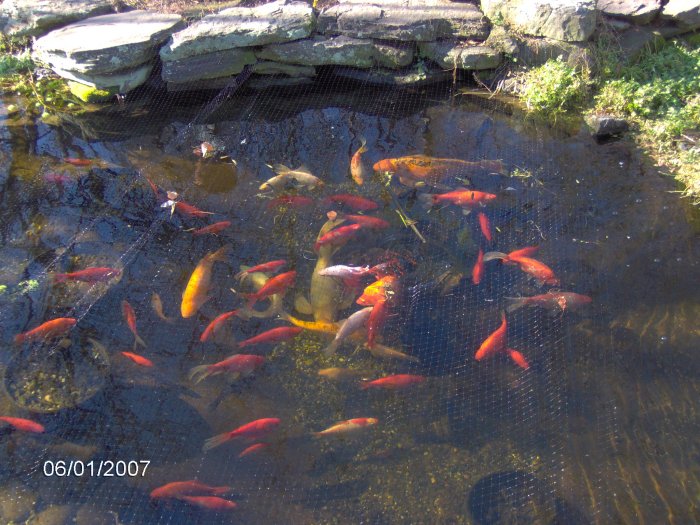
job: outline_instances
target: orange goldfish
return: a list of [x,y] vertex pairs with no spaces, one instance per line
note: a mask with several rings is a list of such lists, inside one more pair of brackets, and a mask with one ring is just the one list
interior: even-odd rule
[[389,315],[389,302],[385,299],[376,302],[372,308],[371,312],[367,321],[367,346],[371,349],[374,347],[376,338],[378,334],[382,329]]
[[231,492],[231,487],[227,486],[221,486],[217,487],[204,484],[196,480],[189,480],[187,481],[180,481],[172,482],[152,490],[150,494],[150,498],[155,499],[159,499],[180,498],[184,496],[211,495],[221,495]]
[[425,184],[436,185],[443,179],[472,173],[484,170],[494,171],[497,167],[497,171],[502,172],[503,168],[501,161],[486,160],[482,161],[467,161],[458,159],[440,158],[431,157],[424,155],[412,155],[403,157],[381,160],[374,164],[374,171],[396,173],[401,183],[410,187],[415,187]]
[[239,279],[249,274],[257,272],[267,273],[271,273],[275,272],[287,264],[287,260],[275,260],[268,262],[259,264],[246,269],[236,274],[233,278]]
[[302,328],[294,326],[295,327],[279,327],[268,330],[258,335],[245,340],[238,343],[238,348],[242,348],[246,346],[262,343],[277,342],[284,341],[292,338],[299,334],[302,330]]
[[183,295],[181,306],[181,314],[183,318],[188,318],[196,314],[200,307],[207,301],[211,278],[212,267],[214,262],[223,260],[230,248],[230,245],[226,245],[216,251],[209,253],[203,257],[196,267],[189,280]]
[[173,210],[185,216],[192,217],[204,217],[208,215],[212,215],[214,213],[201,210],[183,201],[173,203]]
[[196,236],[200,235],[209,234],[215,234],[219,233],[232,225],[231,221],[221,221],[216,223],[215,223],[208,226],[193,230],[192,234]]
[[346,194],[337,194],[326,197],[323,203],[327,205],[332,203],[339,204],[355,211],[369,211],[378,209],[378,204],[371,200],[356,195]]
[[356,303],[363,306],[371,306],[383,300],[388,300],[392,299],[397,287],[397,277],[390,275],[386,275],[365,288],[362,295],[357,299]]
[[218,511],[225,510],[230,510],[235,508],[238,506],[235,502],[216,496],[181,496],[179,499],[188,503],[205,509]]
[[35,433],[42,433],[46,430],[44,426],[31,420],[20,418],[5,416],[0,416],[0,420],[10,425],[17,430],[24,432]]
[[494,194],[473,190],[456,190],[441,194],[421,194],[417,197],[428,208],[440,203],[448,203],[456,205],[468,210],[473,207],[485,204],[494,200],[497,196]]
[[200,342],[206,342],[217,329],[228,319],[239,314],[239,310],[237,309],[232,311],[226,312],[216,317],[207,327],[200,337]]
[[266,443],[256,443],[246,448],[241,452],[236,457],[241,458],[246,456],[260,451],[270,445]]
[[297,273],[296,271],[290,271],[278,275],[267,280],[263,286],[256,292],[251,294],[240,294],[248,300],[247,308],[250,308],[258,301],[273,295],[286,293],[287,289],[294,285]]
[[398,374],[394,375],[388,376],[361,384],[360,388],[363,390],[373,388],[379,388],[392,390],[405,388],[415,384],[419,384],[424,382],[426,378],[424,376],[407,374]]
[[529,368],[529,364],[521,352],[511,348],[507,348],[507,323],[505,313],[501,312],[502,322],[500,326],[491,334],[487,338],[480,346],[475,355],[475,359],[479,361],[485,358],[491,357],[499,353],[506,353],[519,366],[524,369]]
[[136,322],[136,317],[135,312],[127,300],[123,300],[121,304],[122,308],[122,312],[124,317],[130,330],[135,337],[135,344],[139,344],[145,347],[147,346],[137,333]]
[[165,316],[163,309],[162,301],[158,293],[154,292],[151,299],[151,305],[157,316],[164,321],[170,323],[174,323],[175,319]]
[[49,339],[62,336],[69,332],[72,327],[77,323],[77,320],[73,318],[57,318],[46,322],[35,328],[27,332],[16,335],[14,339],[15,344],[20,344],[26,341],[34,341],[40,339]]
[[141,366],[148,367],[153,367],[154,365],[152,361],[144,357],[134,353],[126,351],[120,353],[135,363]]
[[537,296],[514,298],[506,297],[505,299],[510,301],[506,311],[511,312],[523,306],[537,306],[549,309],[555,309],[559,308],[562,312],[567,309],[573,309],[582,305],[591,303],[592,299],[588,296],[570,292],[558,292],[551,291]]
[[472,273],[472,280],[473,284],[478,285],[480,282],[483,274],[484,268],[484,261],[483,263],[484,254],[482,249],[479,249],[477,260],[473,268]]
[[108,267],[94,267],[70,273],[56,273],[53,277],[55,282],[78,281],[90,283],[102,282],[106,282],[120,274],[122,270]]
[[318,370],[318,375],[334,381],[348,381],[357,379],[367,375],[367,372],[360,370],[333,367],[331,368],[326,368]]
[[263,418],[251,422],[231,431],[216,436],[205,441],[203,448],[204,453],[233,439],[240,438],[248,440],[257,440],[266,436],[278,428],[281,422],[279,418]]
[[500,252],[489,252],[484,255],[484,261],[488,261],[496,259],[500,259],[505,263],[518,265],[522,271],[534,277],[540,284],[557,285],[561,282],[555,275],[553,270],[543,263],[527,256],[537,250],[537,247],[527,247],[507,254]]
[[366,140],[361,137],[361,146],[353,155],[350,162],[350,172],[353,180],[356,184],[361,185],[363,184],[366,177],[366,171],[362,159],[362,155],[367,152]]
[[322,431],[316,432],[312,435],[319,437],[329,435],[333,435],[354,433],[358,431],[374,425],[378,423],[378,419],[374,418],[356,418],[340,422]]
[[212,376],[224,373],[231,373],[234,379],[251,375],[254,371],[262,366],[265,362],[265,358],[261,356],[242,354],[236,354],[226,359],[210,365],[202,365],[192,368],[188,378],[196,384],[205,379]]
[[318,252],[320,247],[326,245],[340,246],[346,242],[358,232],[362,228],[362,224],[351,224],[344,226],[338,227],[319,237],[314,245],[314,251]]
[[481,231],[483,235],[488,242],[492,242],[492,237],[489,220],[487,216],[483,212],[479,212],[478,219]]

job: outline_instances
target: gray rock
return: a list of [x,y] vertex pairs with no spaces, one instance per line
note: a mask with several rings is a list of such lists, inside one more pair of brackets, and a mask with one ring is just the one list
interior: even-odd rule
[[539,66],[551,59],[561,58],[572,66],[591,66],[592,60],[587,45],[579,43],[570,43],[554,39],[529,37],[509,34],[505,29],[495,26],[485,43],[487,47],[493,48],[506,54],[519,65],[532,66]]
[[81,73],[65,70],[55,67],[53,69],[58,75],[69,80],[73,80],[82,84],[95,87],[99,89],[107,89],[116,88],[119,93],[125,93],[143,84],[148,78],[153,68],[153,64],[149,63],[139,67],[109,74],[102,75],[86,73]]
[[458,44],[448,41],[419,43],[419,52],[420,55],[433,61],[443,68],[453,68],[473,70],[478,69],[492,69],[497,67],[501,63],[502,55],[500,51],[481,45]]
[[158,46],[184,23],[180,16],[139,10],[122,13],[95,17],[56,30],[37,40],[34,46],[34,56],[56,68],[77,73],[106,74],[142,65],[156,56]]
[[305,38],[311,34],[315,26],[315,18],[311,6],[306,3],[295,3],[285,4],[283,0],[251,8],[241,7],[230,8],[205,17],[185,29],[174,34],[168,43],[161,51],[161,58],[164,62],[233,48],[255,46],[292,41]]
[[618,41],[622,57],[624,57],[624,61],[629,63],[635,60],[644,49],[655,44],[662,42],[665,38],[655,29],[644,27],[638,27],[634,26],[619,34]]
[[0,18],[5,20],[1,31],[6,34],[21,36],[40,36],[51,30],[78,20],[115,11],[115,3],[111,0],[5,0],[0,7]]
[[200,80],[188,82],[166,82],[166,90],[169,92],[197,91],[204,90],[220,90],[228,86],[235,77],[231,76],[204,80]]
[[432,41],[443,38],[458,38],[482,40],[488,36],[488,24],[477,7],[471,4],[456,4],[446,0],[429,0],[418,6],[410,0],[371,2],[356,0],[345,0],[339,4],[323,9],[318,16],[318,31],[323,34],[341,34],[357,38],[371,38],[408,41]]
[[507,25],[527,35],[540,36],[570,42],[577,42],[586,41],[592,34],[595,28],[597,13],[594,0],[482,0],[481,5],[485,15],[492,21],[501,21]]
[[332,70],[336,76],[374,85],[405,86],[411,86],[415,87],[437,83],[450,80],[452,77],[452,71],[447,71],[442,69],[427,67],[424,63],[419,63],[411,68],[403,71],[397,71],[389,69],[379,68],[373,68],[369,70],[362,70],[354,68],[341,66],[337,66]]
[[602,115],[588,115],[585,119],[585,121],[591,131],[592,135],[601,138],[622,133],[629,129],[629,123],[624,119],[615,117],[608,115],[600,114]]
[[240,73],[246,65],[255,63],[256,59],[254,52],[250,49],[230,49],[172,60],[164,61],[162,69],[162,77],[164,81],[185,82],[223,77]]
[[284,88],[311,84],[315,81],[308,77],[277,77],[264,76],[260,77],[252,77],[246,85],[246,87],[256,90],[263,90],[273,88]]
[[652,21],[661,10],[661,0],[598,0],[597,6],[598,10],[607,15],[621,18],[632,21],[637,24],[646,24]]
[[361,68],[368,68],[377,65],[395,68],[403,67],[411,63],[413,58],[413,52],[412,48],[392,46],[384,43],[377,43],[367,39],[357,39],[341,35],[329,38],[321,35],[317,35],[313,38],[282,44],[276,44],[264,47],[256,53],[259,59],[292,64],[309,65],[343,65]]
[[685,29],[691,30],[700,27],[700,0],[670,0],[663,8],[661,16],[662,18],[675,21],[680,26]]
[[260,61],[254,65],[253,70],[254,73],[260,75],[285,75],[291,77],[315,77],[316,71],[314,66],[309,66],[286,64],[269,61]]
[[52,505],[35,516],[34,520],[32,522],[33,525],[65,525],[70,523],[70,519],[73,514],[75,509],[69,505]]

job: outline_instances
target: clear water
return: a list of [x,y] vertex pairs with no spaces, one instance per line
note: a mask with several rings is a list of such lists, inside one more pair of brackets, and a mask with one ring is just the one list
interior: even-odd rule
[[[56,128],[28,119],[6,117],[2,126],[1,283],[3,360],[8,378],[42,371],[76,384],[68,401],[39,381],[62,409],[43,413],[20,408],[7,391],[0,402],[0,413],[40,421],[48,431],[38,437],[4,429],[0,439],[0,498],[4,519],[23,517],[67,524],[76,515],[86,523],[350,523],[688,523],[698,520],[698,337],[698,216],[637,150],[625,142],[598,144],[586,134],[542,129],[513,114],[508,105],[479,96],[459,95],[448,86],[430,90],[372,91],[330,85],[321,89],[236,95],[205,122],[191,125],[201,102],[183,99],[137,101]],[[396,307],[383,334],[386,343],[414,357],[413,361],[381,360],[348,343],[331,359],[320,354],[329,337],[306,331],[293,341],[250,348],[268,361],[253,377],[234,382],[221,375],[193,386],[186,377],[190,368],[235,354],[235,342],[287,323],[279,319],[232,320],[216,342],[199,343],[200,334],[215,315],[242,305],[233,276],[244,265],[284,258],[298,271],[298,282],[283,303],[292,312],[295,294],[307,295],[316,256],[311,247],[329,209],[319,204],[326,194],[353,192],[375,200],[392,228],[360,234],[333,257],[336,264],[370,264],[392,252],[409,262]],[[491,246],[481,238],[475,217],[451,205],[426,211],[412,192],[377,176],[358,189],[348,175],[348,163],[362,135],[368,140],[367,168],[379,159],[419,153],[468,160],[503,159],[508,174],[465,173],[473,188],[498,194],[497,202],[484,208],[496,236]],[[528,307],[509,314],[509,345],[522,351],[533,365],[524,372],[505,357],[476,363],[474,350],[497,327],[506,296],[533,295],[544,291],[515,268],[496,262],[487,263],[482,284],[474,287],[469,278],[478,247],[505,251],[534,244],[562,281],[561,289],[591,295],[592,306],[562,315]],[[273,174],[266,164],[305,165],[327,183],[323,190],[306,192],[317,204],[302,209],[272,208],[257,187]],[[211,485],[231,485],[235,511],[200,510],[182,502],[150,502],[149,491],[168,482],[196,478]],[[226,244],[233,246],[225,262],[214,264],[211,298],[191,319],[179,318],[180,298],[191,272],[204,255]],[[261,417],[279,417],[283,424],[260,454],[237,458],[246,444],[235,441],[203,454],[203,440]],[[426,383],[402,392],[361,391],[354,382],[336,383],[318,377],[318,369],[332,366],[356,368],[372,379],[397,372],[426,375]],[[59,461],[150,461],[144,476],[44,475],[46,464]],[[13,347],[12,337],[50,318],[69,315],[80,318],[66,349],[57,344]],[[123,276],[107,285],[51,284],[51,272],[77,270],[89,266],[123,267]],[[188,220],[158,206],[144,176],[215,216]],[[134,344],[119,307],[124,298],[135,308],[139,333],[149,346],[137,351],[154,362],[154,368],[141,368],[119,354]],[[310,434],[350,417],[378,417],[380,424],[357,437],[316,439]],[[235,160],[202,160],[191,153],[205,139]],[[189,230],[220,220],[232,220],[232,228],[216,236],[193,236]],[[425,244],[398,219],[396,202],[415,220]],[[153,292],[159,293],[172,324],[159,320],[150,305]],[[66,156],[100,159],[90,167],[73,167],[62,161]],[[88,337],[105,346],[106,368]],[[47,181],[48,172],[70,177],[64,184]],[[535,177],[512,176],[526,170]],[[340,309],[338,319],[355,310]]]

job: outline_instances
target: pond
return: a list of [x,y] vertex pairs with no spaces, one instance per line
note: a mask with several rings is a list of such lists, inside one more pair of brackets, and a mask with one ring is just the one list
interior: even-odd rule
[[[9,520],[37,516],[49,523],[165,523],[688,523],[699,519],[698,378],[698,215],[677,196],[673,184],[625,141],[597,144],[586,132],[554,130],[529,122],[503,101],[447,84],[426,88],[382,89],[331,80],[287,90],[244,91],[212,101],[198,96],[141,97],[53,127],[27,117],[5,116],[2,128],[1,282],[4,385],[0,415],[30,419],[46,428],[43,433],[23,432],[6,425],[0,437],[2,516]],[[370,351],[363,327],[340,343],[334,355],[325,352],[340,321],[367,306],[384,313],[363,322],[376,342]],[[57,317],[77,320],[58,337],[15,343],[16,336]],[[259,187],[281,171],[277,164],[316,175],[323,183],[282,184],[276,191]],[[255,354],[242,374],[191,372],[196,367],[219,362],[234,354]],[[195,480],[221,489],[188,492],[184,497],[159,497],[151,491],[175,481]],[[487,254],[477,285],[472,273],[480,252],[510,252],[532,245],[539,251],[523,259]],[[262,419],[270,423],[209,448],[206,440]],[[361,267],[362,276],[344,280],[318,274],[331,264]],[[60,275],[98,267],[112,272],[87,282]],[[362,185],[353,180],[349,164],[364,141]],[[250,266],[283,259],[284,265],[240,279],[237,274]],[[362,418],[353,432],[317,433],[354,418]],[[433,179],[423,171],[424,156],[445,159]],[[548,279],[527,264],[533,258],[556,274]],[[185,313],[183,295],[196,289],[194,311]],[[276,275],[287,275],[273,291],[259,290]],[[236,311],[205,335],[204,331],[221,313]],[[405,163],[388,170],[380,161],[398,158]],[[435,196],[460,189],[462,201]],[[397,374],[414,376],[415,384],[397,384]],[[392,286],[364,288],[390,275]],[[227,220],[215,234],[198,230]],[[318,241],[334,226],[344,233]],[[261,333],[266,341],[238,346]],[[513,298],[543,296],[539,304]],[[296,324],[301,330],[266,331]],[[369,302],[355,303],[364,290]],[[190,284],[196,267],[201,280]]]

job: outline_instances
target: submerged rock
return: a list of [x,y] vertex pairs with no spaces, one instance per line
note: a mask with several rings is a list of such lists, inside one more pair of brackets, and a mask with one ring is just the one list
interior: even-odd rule
[[[92,93],[97,90],[110,92],[112,97],[115,93],[125,93],[143,84],[148,78],[153,68],[151,63],[139,67],[111,74],[103,75],[97,75],[85,74],[67,71],[57,68],[53,69],[57,74],[73,82],[69,82],[69,86],[72,85],[71,91],[85,101],[89,101],[85,97],[93,97]],[[75,86],[76,83],[84,87]]]
[[661,0],[598,0],[597,7],[603,14],[628,20],[638,24],[645,24],[651,22],[661,10]]
[[286,42],[309,37],[315,25],[313,10],[309,4],[301,2],[286,4],[282,0],[255,7],[234,7],[207,16],[183,30],[174,34],[168,43],[160,52],[161,58],[164,62],[235,48]]
[[443,38],[460,38],[482,40],[488,36],[488,24],[477,7],[471,4],[457,4],[444,0],[432,0],[419,6],[413,5],[410,0],[387,0],[369,3],[364,0],[345,0],[338,4],[324,9],[318,15],[318,31],[323,34],[341,34],[357,38],[372,38],[409,41],[431,41]]
[[382,68],[373,68],[369,70],[364,70],[348,67],[337,66],[332,70],[336,76],[376,85],[399,86],[420,86],[442,82],[451,79],[453,74],[452,71],[446,70],[439,68],[431,68],[420,62],[414,66],[400,71]]
[[316,70],[314,66],[308,66],[289,64],[285,64],[277,62],[267,61],[260,61],[255,64],[253,68],[253,73],[260,75],[285,75],[291,77],[312,77],[316,76]]
[[501,63],[502,57],[501,52],[486,46],[478,46],[466,44],[458,44],[448,41],[437,42],[419,43],[419,53],[424,57],[428,58],[444,68],[473,69],[492,69],[497,67]]
[[516,30],[529,35],[546,37],[569,42],[575,42],[586,41],[592,35],[595,28],[597,13],[594,2],[590,0],[482,0],[481,5],[485,15],[491,20],[499,20]]
[[0,7],[0,18],[3,22],[1,30],[5,34],[21,36],[40,36],[51,30],[64,25],[93,16],[113,12],[116,4],[111,0],[5,0]]
[[34,46],[34,54],[36,58],[49,64],[53,68],[74,73],[86,73],[92,75],[104,75],[143,65],[153,59],[157,54],[157,47],[184,23],[179,15],[164,14],[138,10],[123,13],[100,16],[78,22],[52,32],[37,40]]
[[14,523],[23,522],[28,519],[33,512],[36,504],[37,496],[25,485],[18,483],[11,482],[0,487],[0,519],[5,523]]
[[267,46],[256,53],[259,59],[268,60],[285,63],[305,65],[342,65],[363,68],[368,68],[378,65],[398,68],[410,64],[413,57],[412,49],[395,47],[388,44],[375,44],[372,40],[351,38],[346,36],[328,37],[318,35],[313,38],[292,42]]

